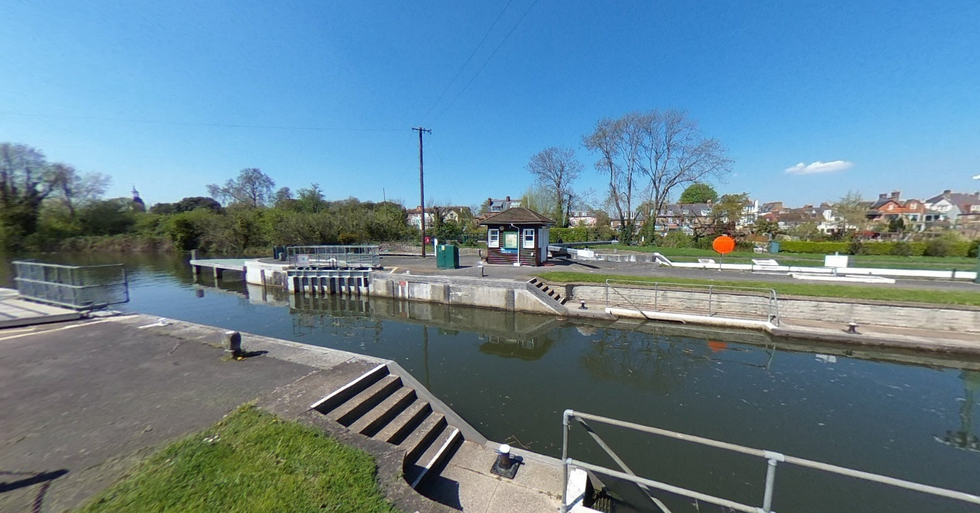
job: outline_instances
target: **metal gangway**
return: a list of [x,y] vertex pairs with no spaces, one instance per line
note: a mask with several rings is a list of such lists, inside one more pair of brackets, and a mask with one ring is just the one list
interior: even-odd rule
[[[771,513],[777,466],[781,464],[798,466],[838,475],[905,489],[973,504],[980,505],[980,496],[923,484],[787,455],[772,451],[756,449],[677,432],[580,412],[569,409],[563,413],[563,426],[562,459],[564,473],[561,512],[567,513],[569,504],[568,489],[570,468],[575,468],[619,479],[637,484],[657,507],[665,513],[671,513],[666,505],[651,494],[653,488],[744,513]],[[587,421],[595,422],[728,451],[761,458],[766,461],[765,487],[761,507],[753,506],[637,476],[622,459],[589,425]],[[569,456],[569,432],[573,421],[577,422],[619,467],[619,471],[574,459]]]
[[129,301],[128,279],[124,266],[120,264],[81,266],[44,263],[33,261],[15,261],[15,282],[19,293],[22,297],[38,302],[60,306],[76,310],[94,310]]
[[290,246],[286,248],[286,259],[289,264],[296,267],[302,267],[328,269],[365,269],[376,268],[380,266],[380,255],[379,246],[375,245],[308,245],[304,246]]
[[776,326],[780,324],[778,298],[774,289],[764,288],[711,285],[680,284],[616,279],[606,279],[605,284],[605,304],[607,309],[618,308],[634,310],[648,318],[648,312],[670,312],[719,318],[746,319],[768,322]]

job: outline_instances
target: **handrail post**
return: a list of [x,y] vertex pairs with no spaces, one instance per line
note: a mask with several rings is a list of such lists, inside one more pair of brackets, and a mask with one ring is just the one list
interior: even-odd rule
[[774,491],[774,484],[777,465],[778,461],[785,461],[785,458],[782,454],[769,451],[764,451],[768,463],[767,468],[765,489],[762,509],[764,513],[771,513],[772,500]]
[[713,289],[713,288],[714,287],[709,285],[709,294],[708,311],[708,315],[709,317],[713,315],[712,312]]
[[569,423],[570,417],[574,415],[573,409],[566,409],[563,413],[563,420],[562,418],[563,428],[562,457],[563,467],[563,485],[561,493],[562,500],[561,503],[561,513],[567,513],[567,494],[569,473],[568,454],[568,447]]

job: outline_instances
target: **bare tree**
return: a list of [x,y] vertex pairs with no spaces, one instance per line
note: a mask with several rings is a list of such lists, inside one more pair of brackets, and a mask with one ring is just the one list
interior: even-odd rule
[[654,216],[667,204],[671,192],[677,187],[702,181],[709,177],[720,178],[731,171],[733,160],[727,157],[726,150],[717,139],[707,138],[702,134],[695,121],[688,118],[684,112],[675,110],[654,110],[645,114],[635,114],[642,133],[642,161],[641,170],[649,179],[649,197],[653,207]]
[[207,185],[208,193],[217,200],[242,204],[254,208],[265,204],[267,200],[271,197],[273,188],[275,184],[271,178],[256,168],[246,168],[241,171],[237,179],[229,179],[223,187],[216,184]]
[[70,219],[76,219],[76,211],[78,207],[88,202],[99,199],[106,191],[111,181],[110,176],[100,173],[79,174],[71,165],[57,163],[52,165],[52,169],[57,179],[54,195],[68,211]]
[[613,208],[620,222],[621,242],[628,243],[632,241],[635,229],[634,197],[637,193],[638,186],[637,175],[641,172],[642,136],[640,114],[630,113],[618,119],[604,118],[597,123],[593,132],[583,137],[583,145],[591,152],[599,154],[599,159],[594,165],[598,172],[608,176],[609,182],[608,201]]
[[562,226],[568,226],[567,213],[569,209],[572,197],[571,184],[581,174],[582,164],[576,160],[574,149],[566,148],[550,147],[532,156],[526,168],[535,178],[536,183],[545,190],[551,196],[552,210],[551,214],[555,217],[555,221]]

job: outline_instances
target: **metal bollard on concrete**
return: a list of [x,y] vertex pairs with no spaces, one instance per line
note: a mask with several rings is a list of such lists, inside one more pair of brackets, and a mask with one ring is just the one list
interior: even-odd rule
[[230,352],[234,358],[240,358],[244,354],[241,347],[242,337],[240,332],[234,331],[225,331],[226,352]]

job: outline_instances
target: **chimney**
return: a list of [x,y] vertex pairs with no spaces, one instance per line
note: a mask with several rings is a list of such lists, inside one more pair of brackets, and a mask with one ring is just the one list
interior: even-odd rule
[[945,199],[949,199],[951,194],[951,190],[947,190],[944,190],[942,195]]
[[901,191],[892,191],[891,194],[890,198],[897,201],[900,199]]
[[887,199],[888,195],[885,193],[880,193],[879,196],[879,200],[883,200]]
[[509,196],[510,195],[506,196],[506,201],[509,202],[511,201],[511,197]]

